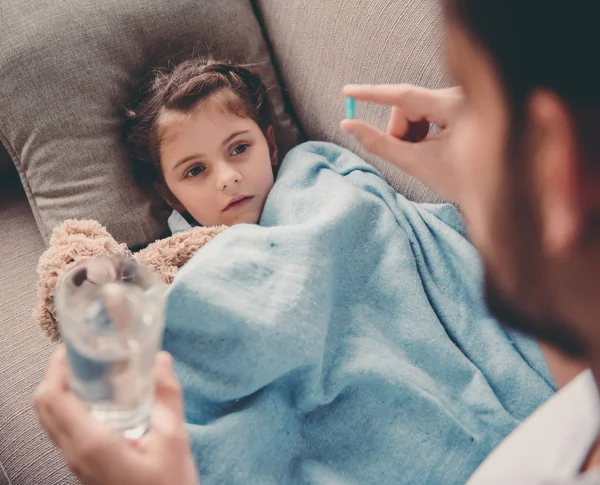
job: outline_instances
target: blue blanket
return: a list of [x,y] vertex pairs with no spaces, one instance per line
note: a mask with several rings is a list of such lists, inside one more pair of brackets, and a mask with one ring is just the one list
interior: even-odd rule
[[266,204],[260,226],[238,225],[227,230],[198,252],[176,277],[168,302],[165,348],[173,354],[184,391],[189,432],[203,484],[251,485],[462,484],[495,446],[554,391],[552,383],[536,343],[502,329],[487,315],[481,295],[482,270],[476,253],[461,231],[461,218],[452,206],[417,205],[396,194],[375,170],[352,153],[330,144],[309,142],[294,149],[285,160]]

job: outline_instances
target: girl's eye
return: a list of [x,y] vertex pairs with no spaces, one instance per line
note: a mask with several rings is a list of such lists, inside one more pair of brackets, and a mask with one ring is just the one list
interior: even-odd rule
[[237,155],[241,154],[245,152],[249,146],[248,144],[241,144],[234,148],[233,152],[232,150],[232,155]]
[[188,171],[185,175],[186,178],[193,177],[194,177],[200,174],[205,171],[205,167],[201,165],[194,167]]

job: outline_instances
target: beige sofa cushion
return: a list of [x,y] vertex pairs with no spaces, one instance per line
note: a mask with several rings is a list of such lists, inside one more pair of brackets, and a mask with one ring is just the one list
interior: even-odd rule
[[[443,63],[443,26],[439,0],[402,0],[307,1],[257,0],[261,18],[270,39],[275,58],[299,121],[309,138],[331,141],[355,150],[357,145],[340,131],[338,125],[344,114],[344,101],[341,91],[343,85],[349,83],[412,83],[430,87],[445,87],[450,84]],[[361,153],[382,172],[392,186],[411,199],[421,201],[437,201],[437,197],[418,182],[378,159]],[[358,104],[356,115],[384,129],[389,112],[387,108]]]
[[10,175],[4,174],[0,179],[0,432],[0,485],[16,485],[75,484],[75,480],[66,467],[63,459],[49,441],[37,421],[33,407],[33,394],[44,374],[48,359],[54,347],[41,331],[32,316],[35,299],[36,267],[38,258],[45,247],[36,225],[26,198],[15,174]]
[[0,19],[0,143],[7,148],[18,168],[42,235],[47,239],[53,228],[67,218],[93,218],[104,224],[115,238],[132,246],[144,244],[161,235],[166,227],[166,212],[159,210],[158,198],[148,199],[134,185],[120,138],[121,120],[119,110],[126,102],[126,87],[144,62],[149,49],[158,50],[165,45],[176,51],[181,45],[202,55],[208,47],[216,56],[255,63],[265,82],[272,87],[270,94],[276,110],[282,152],[295,142],[294,129],[284,110],[268,50],[249,0],[149,0],[139,1],[105,0],[99,1],[85,0],[59,1],[15,0],[3,2]]

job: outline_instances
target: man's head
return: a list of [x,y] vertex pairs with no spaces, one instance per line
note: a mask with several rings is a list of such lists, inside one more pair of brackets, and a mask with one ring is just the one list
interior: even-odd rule
[[486,265],[488,300],[492,311],[507,323],[557,345],[571,355],[582,356],[593,348],[594,335],[600,346],[600,309],[600,187],[600,71],[596,65],[596,2],[544,0],[448,0],[447,47],[449,63],[456,80],[465,90],[465,105],[455,130],[455,155],[462,167],[464,184],[462,202],[473,241],[480,251]]

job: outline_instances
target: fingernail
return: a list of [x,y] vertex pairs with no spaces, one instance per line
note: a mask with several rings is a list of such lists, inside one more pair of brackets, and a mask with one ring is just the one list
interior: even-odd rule
[[343,125],[342,124],[341,129],[342,131],[347,134],[351,136],[356,137],[356,135],[355,131],[350,128]]
[[157,356],[157,358],[164,367],[170,371],[173,371],[173,360],[171,354],[165,351],[160,351]]

